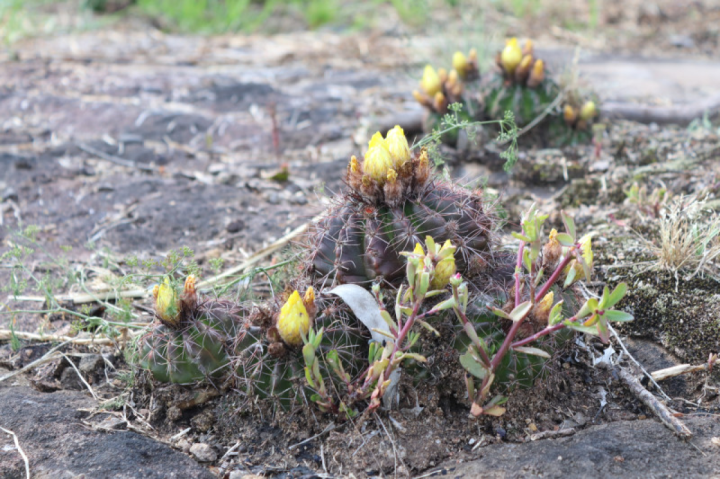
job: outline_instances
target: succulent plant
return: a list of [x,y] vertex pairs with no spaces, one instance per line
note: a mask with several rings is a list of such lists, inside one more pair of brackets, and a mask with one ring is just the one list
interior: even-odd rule
[[[476,51],[472,49],[466,57],[462,52],[456,52],[453,57],[453,67],[449,72],[443,68],[436,70],[432,65],[426,65],[420,85],[420,89],[413,92],[414,98],[425,107],[427,113],[424,119],[423,126],[424,130],[429,132],[440,126],[442,117],[449,113],[449,106],[456,103],[462,105],[462,109],[457,113],[459,121],[467,120],[471,121],[479,119],[481,113],[479,104],[472,94],[466,91],[465,86],[466,82],[475,81],[479,76]],[[441,136],[442,141],[451,146],[456,146],[459,130],[453,130],[445,133]]]
[[416,155],[411,154],[401,128],[396,126],[384,140],[378,132],[370,142],[368,151],[362,163],[353,156],[348,167],[346,180],[350,190],[348,194],[342,196],[317,225],[309,240],[310,254],[310,271],[322,283],[354,283],[370,285],[373,281],[383,281],[396,285],[404,278],[405,259],[400,252],[412,250],[417,243],[424,244],[425,235],[431,235],[439,242],[450,240],[456,249],[456,269],[471,278],[493,266],[492,237],[496,224],[491,208],[478,193],[457,186],[439,177],[432,171],[426,151],[422,150]]
[[230,361],[228,348],[243,322],[243,308],[231,302],[220,300],[199,301],[195,286],[195,277],[191,275],[186,280],[183,290],[179,293],[169,278],[153,289],[156,305],[156,315],[161,323],[141,338],[139,347],[140,353],[139,365],[152,373],[155,379],[161,382],[189,384],[208,379],[219,379],[227,374]]
[[482,101],[486,118],[502,118],[506,111],[512,111],[518,126],[524,126],[541,114],[556,98],[560,92],[558,85],[551,79],[546,77],[546,67],[544,61],[534,57],[532,41],[528,40],[522,49],[519,44],[517,38],[512,38],[507,41],[505,48],[496,55],[496,62],[499,68],[499,73],[491,77],[482,88]]

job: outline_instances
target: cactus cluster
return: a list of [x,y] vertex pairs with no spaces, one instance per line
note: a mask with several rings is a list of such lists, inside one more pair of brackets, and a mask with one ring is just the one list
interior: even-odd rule
[[425,149],[413,156],[401,128],[397,126],[383,138],[379,132],[373,137],[363,162],[352,156],[347,173],[348,194],[341,197],[317,226],[310,240],[310,271],[322,284],[343,283],[369,284],[378,280],[397,286],[404,278],[405,259],[400,253],[414,249],[415,244],[424,243],[425,235],[431,235],[439,242],[451,241],[457,248],[456,257],[458,270],[470,278],[484,272],[493,261],[491,246],[495,221],[490,207],[479,194],[452,184],[434,174]]

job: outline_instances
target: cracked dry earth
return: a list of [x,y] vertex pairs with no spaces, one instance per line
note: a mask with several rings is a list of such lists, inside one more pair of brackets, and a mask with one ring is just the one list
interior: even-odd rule
[[[206,274],[210,258],[222,258],[230,266],[308,221],[322,209],[325,193],[338,190],[350,154],[359,154],[374,125],[385,125],[387,114],[401,112],[411,117],[418,112],[410,94],[416,82],[406,69],[417,60],[399,37],[378,35],[362,38],[321,33],[301,33],[268,37],[192,38],[149,32],[114,30],[27,41],[17,49],[18,59],[5,58],[0,75],[0,172],[0,238],[2,251],[12,243],[14,230],[31,223],[40,227],[38,238],[47,249],[31,256],[33,267],[58,276],[42,255],[65,256],[73,267],[132,255],[157,259],[172,248],[191,247]],[[478,430],[476,436],[434,444],[433,432],[441,432],[441,419],[431,418],[436,427],[425,432],[416,424],[410,428],[419,452],[432,450],[433,458],[409,459],[410,473],[452,477],[584,476],[705,477],[720,474],[719,450],[712,440],[720,435],[714,415],[696,414],[686,420],[696,436],[690,443],[678,441],[654,419],[638,420],[648,413],[621,394],[597,427],[575,411],[548,411],[548,424],[569,424],[581,430],[574,436],[521,444],[501,443],[498,430]],[[94,402],[79,391],[37,392],[22,375],[0,384],[0,425],[17,433],[36,477],[238,477],[215,460],[201,466],[183,452],[129,430],[87,426]],[[581,223],[592,224],[592,217],[616,210],[595,205],[598,196],[612,204],[613,179],[647,166],[641,150],[654,135],[706,154],[670,180],[698,189],[717,168],[701,169],[717,157],[717,134],[685,139],[684,129],[661,131],[644,125],[615,126],[602,157],[589,160],[590,146],[565,153],[555,150],[527,152],[521,165],[543,160],[554,173],[541,179],[518,171],[512,178],[487,164],[452,163],[454,175],[470,179],[487,174],[491,186],[503,191],[505,205],[513,214],[531,201],[546,201],[545,208],[558,208],[557,191],[568,191],[573,200],[563,206],[578,214]],[[689,101],[718,90],[710,80],[717,64],[693,63],[694,73],[657,77],[669,67],[662,61],[643,63],[599,55],[583,59],[580,69],[591,73],[604,98],[635,101],[662,98],[661,103]],[[242,471],[313,478],[323,467],[322,449],[313,446],[286,457],[268,454]],[[71,325],[65,317],[44,318],[28,314],[15,317],[18,330],[69,333]],[[0,436],[0,476],[24,478],[24,466],[9,436]],[[354,465],[350,472],[358,476],[391,474],[393,457],[383,458],[383,467]],[[560,43],[547,54],[559,64],[572,56],[572,49]],[[595,179],[565,178],[561,167],[566,162]],[[680,153],[668,147],[655,150],[657,163],[675,160]],[[601,175],[610,179],[610,194],[593,183],[583,199],[586,187]],[[342,450],[345,438],[331,435],[327,444]],[[592,395],[591,415],[602,413],[596,391]],[[286,166],[290,174],[286,183],[271,179]],[[277,437],[278,430],[263,431],[263,445]],[[214,459],[222,454],[233,444],[215,444]],[[9,270],[0,268],[0,283],[9,284]],[[45,352],[29,351],[23,365]],[[212,442],[208,434],[192,432],[197,440]],[[181,421],[165,439],[187,426]],[[635,82],[639,71],[646,75],[647,82]],[[632,142],[617,138],[630,131]],[[118,416],[106,414],[111,424]]]

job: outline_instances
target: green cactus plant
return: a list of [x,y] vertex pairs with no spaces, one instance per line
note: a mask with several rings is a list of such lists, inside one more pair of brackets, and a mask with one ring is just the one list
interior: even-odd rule
[[353,156],[348,167],[347,182],[350,189],[349,195],[342,196],[315,228],[309,239],[310,254],[309,267],[311,273],[323,283],[353,283],[369,285],[378,279],[397,286],[403,279],[406,260],[400,252],[412,250],[417,243],[424,244],[425,235],[432,235],[439,243],[449,240],[457,247],[456,258],[458,271],[471,278],[494,266],[495,260],[491,247],[496,222],[491,207],[478,193],[456,186],[434,174],[431,169],[426,150],[411,156],[404,134],[398,126],[384,140],[378,132],[371,141],[369,149],[362,164]]
[[139,365],[152,373],[156,381],[182,384],[190,384],[209,379],[219,379],[227,374],[230,361],[228,345],[232,342],[243,321],[243,308],[228,301],[214,300],[199,302],[195,288],[195,279],[192,275],[187,278],[183,291],[179,294],[168,278],[153,291],[156,301],[156,314],[161,323],[141,338],[139,348],[140,355]]

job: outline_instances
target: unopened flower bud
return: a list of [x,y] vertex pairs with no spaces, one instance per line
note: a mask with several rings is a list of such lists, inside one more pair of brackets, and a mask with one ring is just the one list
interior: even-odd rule
[[550,270],[554,269],[559,261],[562,254],[562,247],[557,238],[557,230],[553,228],[549,234],[548,242],[543,246],[543,268]]
[[386,142],[394,164],[395,169],[399,169],[402,165],[410,159],[411,155],[407,139],[402,128],[397,124],[393,129],[389,130],[386,137]]
[[302,345],[302,336],[308,333],[310,326],[310,319],[306,308],[297,290],[291,294],[291,295],[283,306],[278,317],[277,328],[280,335],[284,342],[290,346],[296,347]]
[[156,314],[161,321],[167,325],[174,326],[179,323],[179,307],[177,294],[168,277],[165,277],[162,283],[153,287],[153,294],[155,301],[155,310]]
[[469,53],[468,56],[468,61],[471,63],[476,63],[477,61],[477,50],[474,48],[472,48]]
[[388,170],[393,167],[393,160],[386,142],[379,132],[374,135],[369,144],[369,149],[365,155],[363,166],[364,173],[382,185],[386,180]]
[[450,279],[456,272],[456,265],[454,255],[455,247],[447,240],[440,251],[451,253],[436,264],[430,286],[432,290],[444,288],[448,283]]
[[542,59],[537,59],[533,65],[527,84],[529,87],[534,88],[538,86],[545,78],[544,63]]
[[566,123],[567,124],[571,126],[574,125],[575,122],[577,118],[577,114],[576,110],[570,105],[568,104],[564,106],[563,112],[563,116]]
[[445,83],[447,81],[448,77],[448,73],[446,69],[444,68],[439,68],[437,71],[438,75],[441,85]]
[[453,56],[452,64],[454,70],[458,73],[460,77],[464,79],[466,76],[468,68],[468,61],[465,55],[461,51],[456,51]]
[[431,65],[426,65],[424,70],[423,75],[421,82],[421,87],[430,97],[434,97],[435,94],[441,90],[441,82],[437,72]]
[[515,78],[517,82],[521,83],[525,81],[529,75],[532,64],[533,59],[532,55],[525,55],[522,59],[515,72]]
[[504,70],[508,75],[512,75],[514,73],[515,69],[522,60],[522,52],[518,44],[517,38],[513,37],[507,43],[501,54],[501,63]]
[[444,113],[447,107],[447,104],[446,99],[443,93],[439,91],[435,94],[434,101],[434,107],[438,112],[443,113]]
[[533,54],[533,49],[534,45],[532,40],[528,39],[525,43],[522,50],[522,53],[524,56]]
[[597,112],[595,104],[593,101],[586,101],[583,105],[580,111],[580,118],[585,121],[589,120],[596,116]]
[[348,168],[348,172],[352,174],[355,174],[360,173],[360,166],[358,161],[355,155],[353,155],[349,163]]

